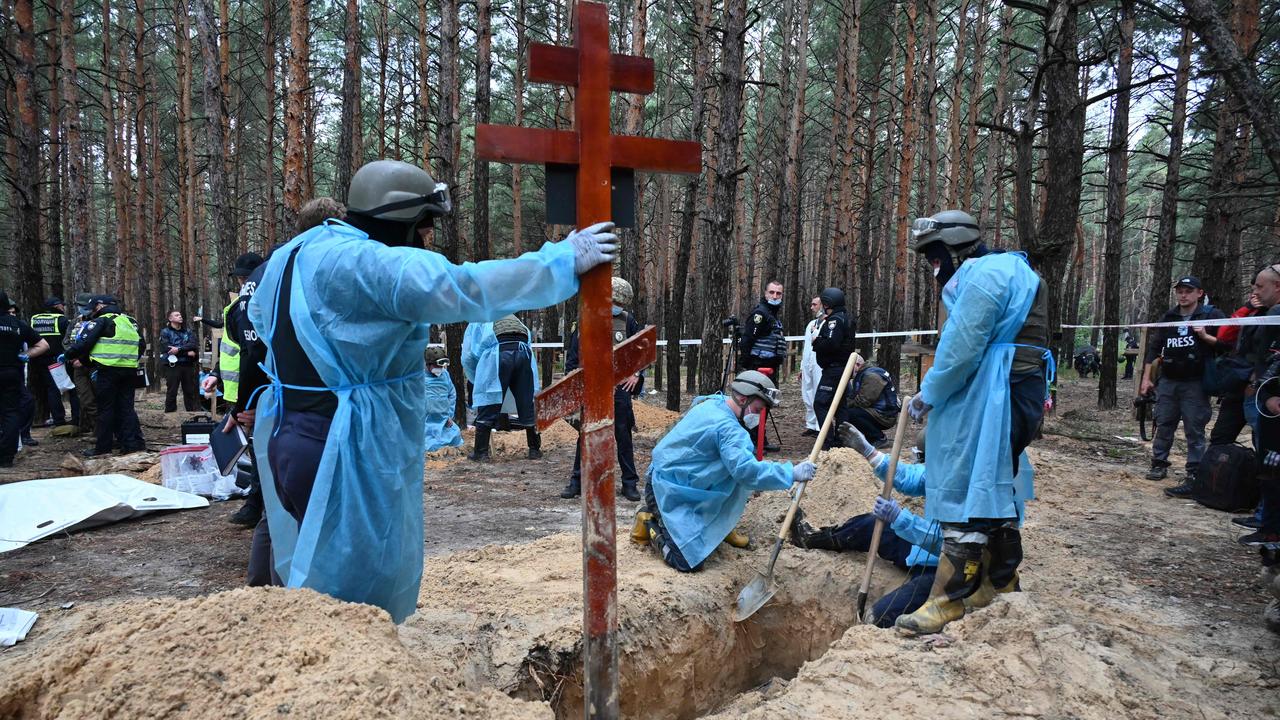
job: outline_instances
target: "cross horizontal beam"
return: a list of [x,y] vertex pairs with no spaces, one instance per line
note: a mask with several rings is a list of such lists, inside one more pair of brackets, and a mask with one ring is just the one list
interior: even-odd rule
[[[579,79],[578,48],[537,43],[531,43],[529,50],[528,80],[575,87]],[[654,62],[651,58],[618,54],[610,54],[609,85],[611,91],[639,94],[651,94],[654,89]]]
[[[583,372],[581,368],[574,370],[536,395],[536,413],[538,430],[544,431],[557,420],[579,411],[584,403],[584,385]],[[613,380],[615,385],[656,361],[656,328],[651,325],[613,348]]]
[[[578,165],[580,158],[578,133],[574,131],[485,124],[478,124],[475,133],[475,154],[478,159],[510,163]],[[642,172],[655,172],[681,174],[699,174],[701,170],[701,147],[699,143],[638,136],[610,135],[610,166],[628,168]]]

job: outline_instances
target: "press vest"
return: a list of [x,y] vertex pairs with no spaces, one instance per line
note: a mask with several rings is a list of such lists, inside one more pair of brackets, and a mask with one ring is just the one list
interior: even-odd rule
[[107,313],[100,317],[112,319],[115,328],[114,337],[99,337],[94,345],[90,355],[90,361],[106,367],[134,369],[138,367],[140,337],[134,322],[129,316],[115,313]]
[[[749,352],[751,356],[770,362],[784,356],[786,352],[786,344],[782,322],[774,313],[773,309],[760,304],[756,308],[753,314],[761,316],[764,321],[769,323],[769,334],[756,338]],[[751,322],[755,322],[754,316]]]
[[224,333],[219,343],[219,374],[221,378],[223,397],[229,403],[235,403],[238,398],[238,391],[240,380],[240,346],[236,341],[233,333],[228,331],[231,326],[229,320],[231,310],[240,299],[236,298],[224,308],[223,314],[224,324]]

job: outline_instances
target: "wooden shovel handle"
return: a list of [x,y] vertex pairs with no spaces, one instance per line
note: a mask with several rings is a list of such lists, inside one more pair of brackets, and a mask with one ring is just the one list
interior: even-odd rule
[[[910,403],[913,397],[905,397],[902,402],[896,424],[893,446],[886,475],[880,496],[886,499],[891,497],[899,456],[903,445],[908,418]],[[884,521],[877,517],[874,527],[866,565],[859,591],[859,597],[864,597],[868,593],[878,549],[884,526]]]

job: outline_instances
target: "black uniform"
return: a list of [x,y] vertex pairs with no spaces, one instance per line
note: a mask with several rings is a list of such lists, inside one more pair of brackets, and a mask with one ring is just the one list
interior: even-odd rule
[[[624,486],[634,487],[639,479],[634,460],[633,435],[635,420],[632,402],[633,397],[643,393],[644,377],[641,371],[639,382],[630,393],[618,385],[614,390],[614,431],[617,450],[617,458]],[[613,317],[614,344],[619,343],[637,334],[643,329],[641,324],[626,310]],[[566,373],[579,367],[579,334],[576,326],[571,333],[567,344],[565,366]],[[580,487],[581,443],[576,446],[574,463],[570,483],[571,487]]]
[[[99,339],[114,337],[116,330],[114,319],[101,317],[106,314],[120,314],[121,310],[114,304],[105,307],[85,325],[77,339],[66,351],[67,358],[76,359],[91,366],[93,385],[98,407],[95,454],[107,454],[115,446],[126,453],[146,450],[135,406],[135,397],[137,378],[136,368],[111,367],[91,362],[92,351]],[[135,319],[133,325],[139,329],[138,352],[140,357],[145,350],[147,344]]]
[[[814,411],[819,422],[823,422],[831,406],[845,366],[854,348],[854,331],[845,313],[844,306],[832,309],[823,321],[818,334],[813,340],[812,345],[821,374],[818,387],[814,397]],[[837,409],[833,422],[833,428],[847,420],[847,412],[843,401]],[[839,446],[838,433],[830,432],[823,447],[828,448]]]
[[775,379],[786,354],[786,344],[783,332],[783,325],[777,314],[781,309],[781,304],[775,309],[762,299],[754,308],[746,323],[743,336],[740,342],[740,368],[748,369],[772,368]]
[[34,346],[42,339],[32,328],[14,316],[0,313],[0,466],[8,466],[12,464],[17,451],[19,433],[23,422],[20,404],[25,388],[23,376],[23,363],[18,356],[23,353],[23,345]]

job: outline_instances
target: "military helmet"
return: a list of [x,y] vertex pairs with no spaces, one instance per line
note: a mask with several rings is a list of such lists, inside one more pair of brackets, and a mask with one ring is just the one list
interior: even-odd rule
[[433,367],[439,365],[441,360],[445,360],[447,366],[447,357],[446,348],[442,346],[429,346],[425,351],[425,361],[427,366]]
[[980,238],[979,226],[975,218],[966,212],[959,210],[945,210],[930,217],[917,219],[912,223],[911,232],[913,240],[912,250],[918,252],[931,243],[941,242],[950,248],[968,245],[977,242]]
[[426,170],[405,162],[384,159],[370,162],[359,168],[352,178],[347,199],[348,212],[401,223],[415,224],[427,216],[438,216],[450,213],[452,208],[447,184],[436,182]]
[[634,297],[634,293],[631,284],[622,278],[616,276],[612,278],[612,300],[613,304],[626,308],[632,304]]
[[730,388],[735,392],[745,397],[757,397],[765,401],[767,408],[774,408],[780,399],[780,393],[770,378],[759,371],[753,370],[747,370],[738,374],[730,384]]
[[823,306],[833,309],[840,309],[845,307],[846,300],[844,292],[838,288],[830,287],[823,290],[819,295],[819,300]]

